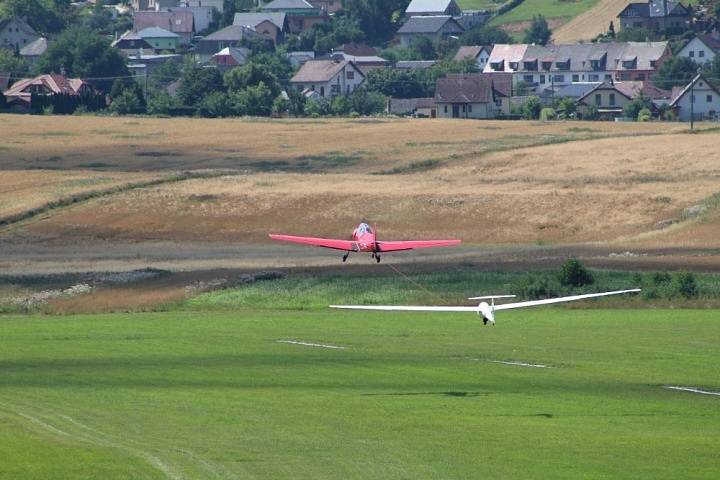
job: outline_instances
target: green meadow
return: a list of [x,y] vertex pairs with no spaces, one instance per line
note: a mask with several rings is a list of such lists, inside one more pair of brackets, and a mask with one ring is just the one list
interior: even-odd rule
[[499,313],[496,327],[484,327],[473,314],[362,313],[319,308],[289,309],[211,306],[211,293],[203,299],[206,309],[196,305],[169,312],[72,316],[0,315],[0,479],[101,478],[105,479],[322,478],[556,478],[716,478],[720,467],[720,397],[668,390],[663,386],[676,385],[720,391],[720,316],[717,310],[629,309],[539,309]]

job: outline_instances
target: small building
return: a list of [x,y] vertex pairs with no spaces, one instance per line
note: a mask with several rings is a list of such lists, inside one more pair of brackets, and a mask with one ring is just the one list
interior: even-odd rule
[[179,46],[180,37],[174,33],[159,27],[149,27],[137,32],[137,36],[144,40],[156,52],[169,51],[174,52]]
[[165,9],[170,12],[190,12],[193,16],[194,28],[196,33],[202,32],[208,29],[213,20],[213,14],[214,8],[207,6],[196,6],[194,7],[181,6],[177,7],[172,7]]
[[703,75],[699,74],[685,87],[677,87],[673,89],[670,105],[673,109],[680,120],[685,121],[689,121],[691,117],[695,120],[720,120],[720,91],[709,83]]
[[18,17],[12,17],[0,21],[0,48],[6,48],[18,51],[24,47],[36,41],[40,36],[33,27],[29,25],[26,21]]
[[194,19],[193,13],[189,11],[171,12],[163,11],[140,11],[134,13],[133,20],[133,30],[139,32],[147,28],[154,27],[164,29],[178,35],[180,45],[189,45],[193,38],[195,32]]
[[139,53],[140,49],[150,51],[154,49],[149,43],[132,30],[129,30],[123,34],[111,44],[113,47],[117,48],[127,55]]
[[224,9],[224,0],[181,0],[181,5],[192,8],[199,7],[208,7],[217,10],[219,13],[223,13]]
[[4,93],[8,107],[12,110],[26,111],[30,109],[32,95],[52,96],[58,94],[63,94],[75,96],[92,92],[90,85],[80,79],[69,79],[62,75],[56,74],[47,74],[38,76],[34,78],[28,78],[17,81],[7,90]]
[[286,57],[292,66],[296,68],[301,66],[308,61],[315,59],[315,51],[296,51],[286,53]]
[[424,118],[435,118],[437,115],[437,109],[434,97],[408,98],[394,98],[390,97],[388,101],[387,113],[400,116],[410,116]]
[[431,68],[439,62],[436,60],[422,60],[420,61],[397,61],[394,66],[395,69],[406,70],[422,70]]
[[583,114],[591,107],[596,109],[601,119],[610,120],[624,116],[623,109],[629,103],[642,95],[651,101],[650,110],[656,113],[661,105],[669,103],[671,96],[671,92],[661,89],[650,83],[639,81],[627,81],[621,82],[605,81],[590,90],[577,100],[578,110]]
[[412,0],[405,11],[405,15],[408,19],[413,16],[435,16],[440,15],[459,16],[463,13],[455,0]]
[[621,30],[636,28],[643,28],[656,31],[670,29],[683,30],[688,29],[692,26],[693,11],[691,6],[685,6],[681,3],[673,0],[649,0],[648,3],[629,3],[618,15]]
[[490,56],[491,48],[485,46],[480,45],[476,46],[461,46],[455,56],[453,61],[459,62],[468,59],[472,60],[479,71],[483,70]]
[[333,14],[342,9],[342,0],[307,0],[312,6],[329,14]]
[[149,9],[157,11],[161,11],[180,6],[180,0],[150,0]]
[[409,18],[400,28],[397,33],[401,44],[404,48],[410,46],[414,40],[420,37],[426,37],[436,43],[450,36],[462,34],[464,30],[456,20],[451,16],[443,15],[437,16],[414,16]]
[[704,66],[712,62],[714,58],[720,51],[720,32],[715,31],[711,34],[707,34],[699,35],[691,40],[681,49],[677,52],[676,56],[683,56],[691,59],[700,65]]
[[216,65],[220,71],[225,71],[237,67],[245,65],[250,54],[250,50],[246,48],[227,47],[212,56],[209,63]]
[[207,36],[200,40],[197,45],[195,51],[199,61],[202,63],[209,61],[212,56],[227,47],[241,47],[244,39],[257,39],[262,37],[254,30],[248,27],[240,25],[231,25]]
[[340,50],[339,52],[333,52],[330,58],[335,59],[335,58],[350,61],[365,75],[370,71],[375,69],[384,68],[388,66],[390,62],[383,58],[376,55],[351,55]]
[[349,95],[364,82],[365,76],[357,66],[350,60],[308,60],[290,80],[291,85],[297,90],[303,92],[307,91],[316,92],[323,98],[329,98],[340,95]]
[[315,24],[328,22],[329,18],[325,10],[317,8],[305,0],[274,0],[260,7],[260,12],[271,13],[285,13],[287,17],[289,31],[296,34],[309,29]]
[[20,49],[19,53],[30,65],[34,65],[38,60],[46,51],[48,47],[48,42],[46,37],[41,37]]
[[288,30],[288,23],[286,14],[282,12],[244,12],[242,13],[236,13],[234,17],[233,24],[248,27],[254,30],[262,36],[270,40],[276,45],[283,39],[285,34]]
[[512,79],[510,75],[490,75],[479,73],[471,74],[450,74],[438,80],[435,95],[435,100],[437,107],[437,116],[445,118],[464,118],[487,119],[510,115],[510,99],[512,95]]

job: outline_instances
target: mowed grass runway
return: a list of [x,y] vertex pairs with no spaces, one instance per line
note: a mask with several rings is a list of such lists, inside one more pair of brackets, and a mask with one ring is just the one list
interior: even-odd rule
[[[720,391],[720,324],[717,310],[584,310],[544,309],[500,313],[496,327],[483,327],[474,315],[322,311],[254,310],[77,316],[2,316],[0,320],[0,478],[46,479],[61,478],[141,479],[148,478],[716,478],[720,467],[720,397],[666,390],[663,385],[695,386]],[[286,340],[345,347],[336,349],[277,342]],[[543,364],[554,368],[523,367],[495,361]]]

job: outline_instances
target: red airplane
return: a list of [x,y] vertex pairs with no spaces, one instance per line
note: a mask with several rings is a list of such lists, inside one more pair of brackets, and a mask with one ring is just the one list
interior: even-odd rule
[[344,263],[351,252],[369,252],[378,263],[381,261],[381,253],[432,247],[454,246],[460,244],[461,240],[439,240],[417,241],[378,241],[376,237],[376,231],[367,224],[363,222],[353,231],[351,240],[342,240],[310,237],[270,234],[271,239],[346,251],[342,258]]

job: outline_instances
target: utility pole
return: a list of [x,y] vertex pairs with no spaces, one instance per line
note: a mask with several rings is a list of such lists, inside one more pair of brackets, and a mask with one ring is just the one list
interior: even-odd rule
[[692,131],[694,127],[694,102],[695,104],[694,87],[695,82],[693,78],[692,84],[691,82],[690,99],[690,130]]

